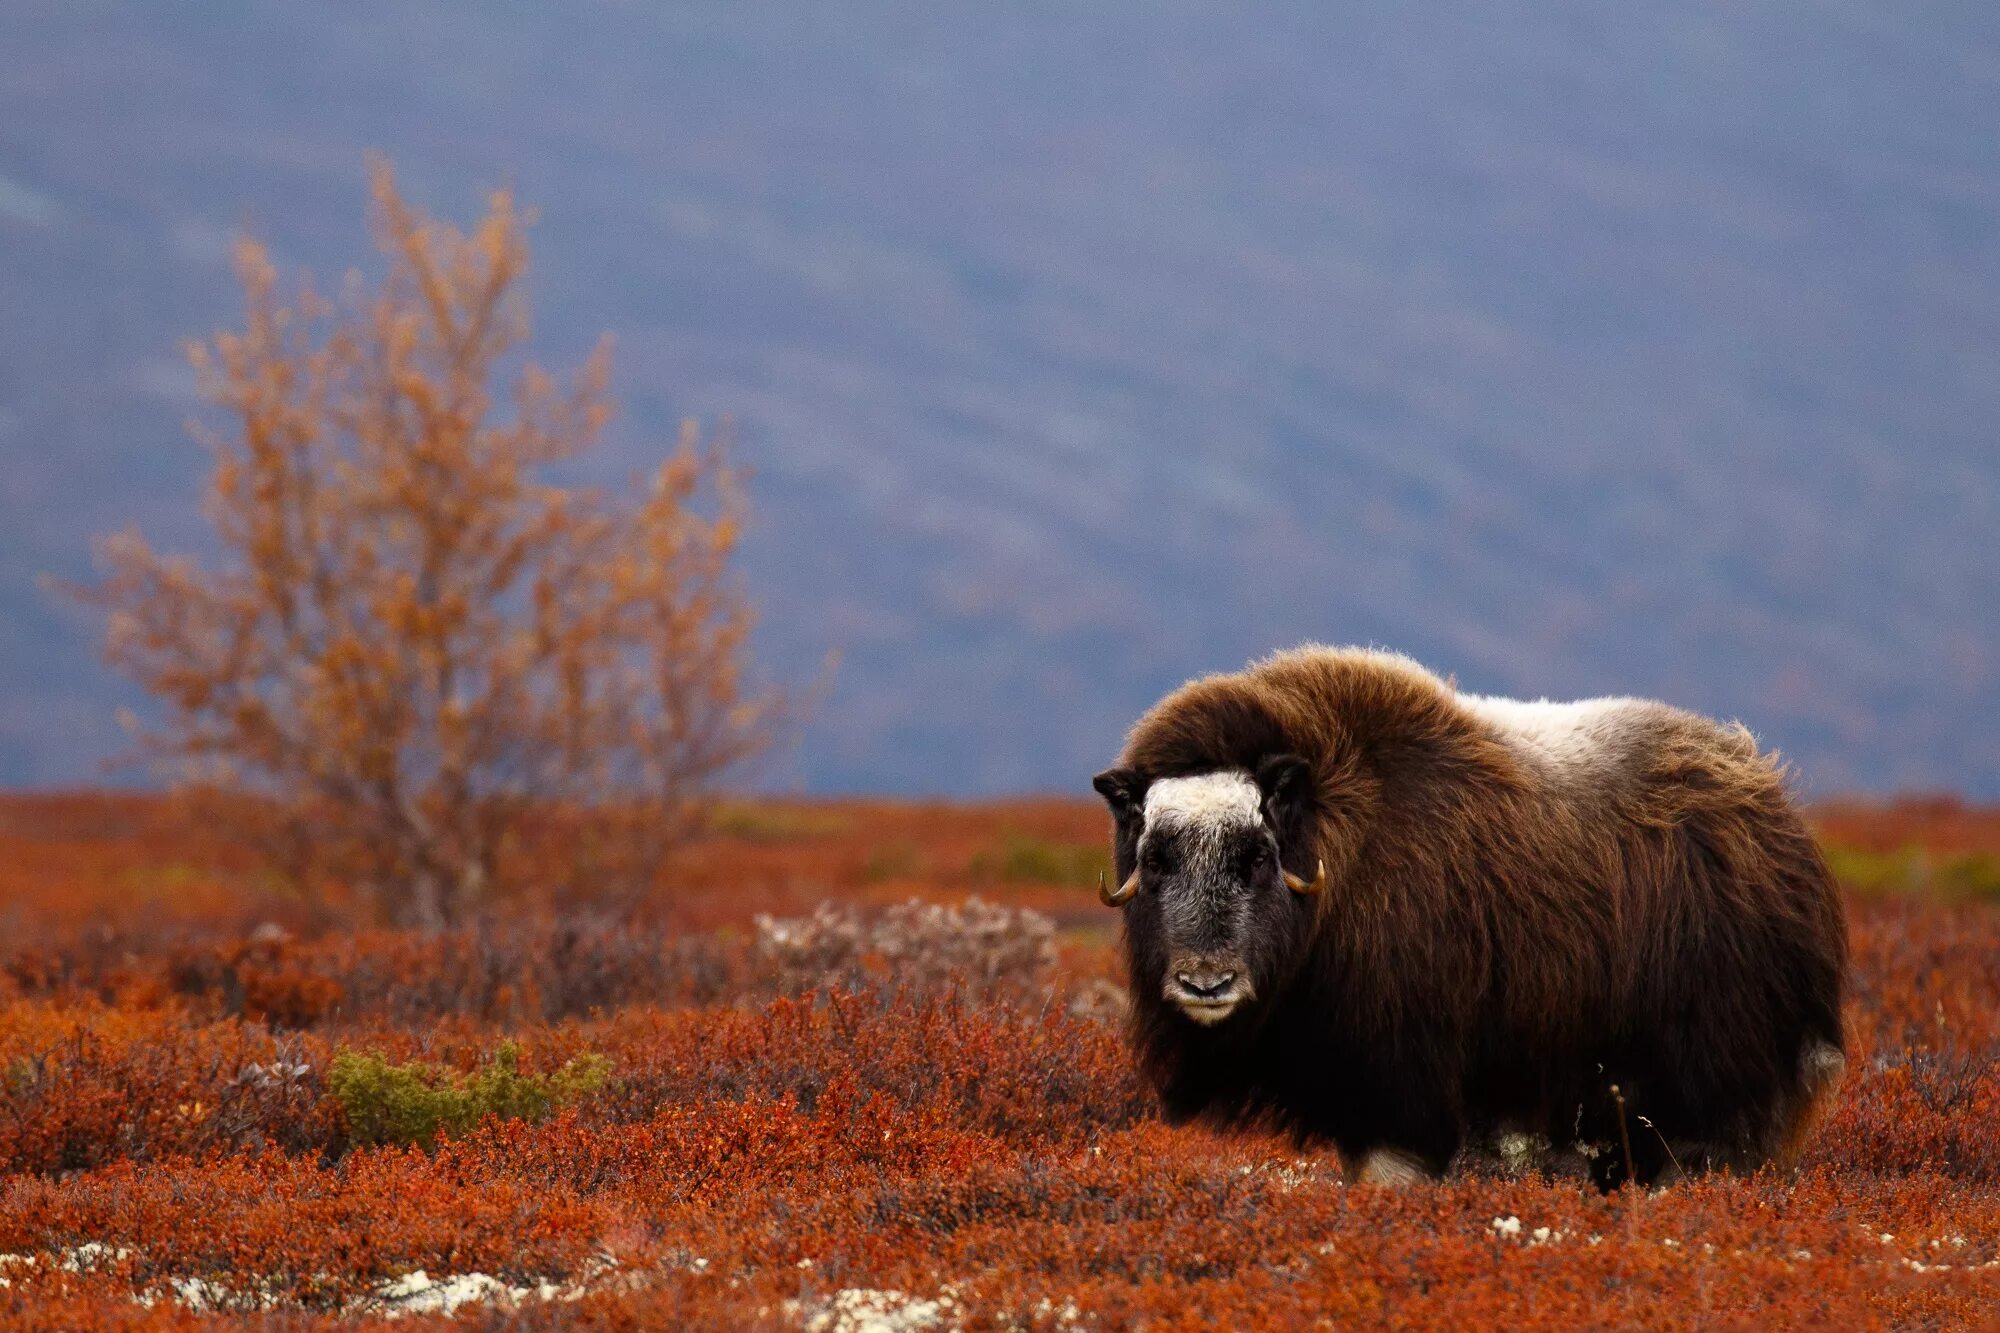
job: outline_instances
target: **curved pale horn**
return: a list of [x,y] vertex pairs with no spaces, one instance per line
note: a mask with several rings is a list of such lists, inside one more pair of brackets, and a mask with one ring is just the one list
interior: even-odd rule
[[1109,889],[1105,875],[1100,871],[1098,890],[1100,899],[1106,906],[1117,907],[1130,900],[1137,892],[1139,885],[1139,875],[1136,869],[1114,893]]
[[1323,859],[1318,862],[1314,880],[1308,882],[1288,871],[1283,871],[1283,878],[1286,884],[1293,892],[1303,895],[1313,895],[1322,892],[1326,886],[1326,870]]

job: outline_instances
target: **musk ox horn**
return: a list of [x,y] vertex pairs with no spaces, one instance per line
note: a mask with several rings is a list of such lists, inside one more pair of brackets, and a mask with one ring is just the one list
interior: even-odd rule
[[1139,885],[1139,872],[1135,869],[1132,873],[1115,892],[1109,889],[1105,875],[1100,871],[1098,890],[1100,899],[1106,906],[1117,907],[1130,900],[1137,892]]
[[1289,871],[1283,871],[1284,882],[1293,892],[1303,895],[1315,895],[1323,891],[1326,886],[1326,869],[1322,858],[1318,863],[1314,879],[1309,882]]

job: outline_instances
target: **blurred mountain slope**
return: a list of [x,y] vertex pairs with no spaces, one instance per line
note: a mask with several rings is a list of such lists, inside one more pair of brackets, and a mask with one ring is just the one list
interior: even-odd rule
[[1743,719],[1798,760],[1810,788],[1949,786],[2000,795],[2000,133],[2000,12],[1979,4],[1664,3],[1637,11],[1568,0],[1405,7],[1024,4],[962,11],[921,5],[291,3],[24,3],[0,10],[0,605],[0,780],[83,781],[119,742],[109,717],[130,695],[91,665],[91,627],[40,592],[37,575],[87,569],[87,536],[135,518],[158,540],[199,548],[198,453],[179,428],[195,405],[175,344],[233,318],[228,237],[248,225],[287,262],[334,275],[367,251],[358,218],[364,149],[389,151],[413,194],[458,217],[502,180],[537,206],[537,352],[563,364],[612,328],[626,413],[601,475],[629,476],[679,415],[734,413],[758,475],[761,522],[746,556],[770,659],[795,676],[842,648],[837,683],[782,783],[944,793],[1081,786],[1143,703],[1180,678],[1308,637],[1394,644],[1481,690],[1531,694],[1648,693]]

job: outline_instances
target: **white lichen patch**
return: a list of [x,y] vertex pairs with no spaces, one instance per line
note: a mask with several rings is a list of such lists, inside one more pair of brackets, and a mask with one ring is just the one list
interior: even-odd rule
[[630,1287],[643,1283],[643,1276],[637,1273],[619,1275],[615,1259],[600,1255],[572,1281],[533,1280],[527,1285],[514,1285],[481,1271],[432,1279],[424,1269],[380,1285],[371,1294],[350,1308],[350,1313],[364,1313],[391,1318],[421,1314],[450,1315],[463,1306],[479,1304],[518,1307],[528,1304],[574,1301],[617,1280]]
[[[2000,1270],[2000,1256],[1980,1263],[1969,1257],[1956,1264],[1942,1261],[1943,1255],[1973,1248],[1975,1254],[1982,1248],[1962,1235],[1950,1235],[1916,1243],[1920,1253],[1932,1252],[1927,1260],[1908,1256],[1884,1256],[1881,1263],[1892,1263],[1914,1273],[1933,1273],[1953,1271]],[[1495,1238],[1518,1241],[1523,1249],[1561,1243],[1570,1238],[1566,1232],[1547,1226],[1528,1227],[1516,1215],[1493,1217],[1487,1225]],[[1718,1253],[1715,1244],[1662,1236],[1641,1243],[1655,1243],[1669,1253],[1698,1254],[1705,1259]],[[1815,1259],[1812,1249],[1790,1247],[1764,1252],[1787,1263],[1809,1263]],[[1868,1238],[1885,1246],[1897,1242],[1893,1233],[1866,1231]],[[1596,1246],[1604,1242],[1604,1236],[1591,1233],[1583,1238],[1585,1245]],[[1728,1252],[1735,1257],[1750,1255],[1753,1251],[1733,1249]],[[1333,1252],[1332,1244],[1318,1246],[1318,1252],[1323,1255]]]
[[[384,1318],[436,1314],[449,1316],[465,1305],[490,1304],[518,1307],[527,1303],[573,1301],[616,1280],[635,1286],[643,1282],[643,1274],[618,1274],[615,1260],[600,1256],[571,1281],[534,1280],[526,1285],[513,1285],[494,1275],[476,1272],[433,1278],[423,1269],[378,1284],[371,1292],[349,1303],[343,1313]],[[262,1311],[278,1309],[289,1303],[268,1278],[247,1275],[236,1283],[197,1276],[169,1276],[159,1283],[134,1292],[132,1302],[145,1308],[171,1301],[195,1312]],[[48,1266],[63,1272],[86,1272],[128,1258],[134,1251],[91,1241],[57,1256],[0,1253],[0,1289],[14,1285],[5,1273]],[[706,1268],[707,1260],[697,1260],[696,1272]]]
[[1038,1301],[1032,1312],[1037,1326],[1053,1323],[1058,1329],[1071,1330],[1083,1328],[1080,1309],[1074,1300],[1065,1300],[1058,1306],[1047,1297]]
[[370,1312],[393,1316],[432,1314],[451,1315],[464,1305],[486,1303],[516,1305],[533,1298],[546,1300],[559,1298],[560,1289],[545,1283],[533,1288],[515,1287],[491,1275],[477,1272],[432,1279],[425,1270],[418,1270],[377,1288],[371,1298],[380,1307]]
[[807,1333],[913,1333],[946,1327],[958,1306],[948,1294],[928,1300],[893,1290],[848,1288],[819,1301],[787,1303]]

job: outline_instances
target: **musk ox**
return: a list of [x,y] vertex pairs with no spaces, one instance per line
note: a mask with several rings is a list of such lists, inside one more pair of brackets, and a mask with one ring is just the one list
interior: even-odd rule
[[1094,779],[1115,818],[1115,886],[1099,885],[1106,902],[1122,909],[1134,1053],[1171,1119],[1274,1123],[1337,1148],[1351,1177],[1392,1183],[1441,1174],[1461,1147],[1541,1141],[1582,1158],[1601,1188],[1676,1172],[1788,1162],[1826,1107],[1843,1069],[1842,999],[1847,949],[1842,907],[1814,841],[1789,800],[1781,767],[1743,729],[1639,698],[1531,703],[1469,695],[1398,654],[1309,646],[1179,688],[1138,720],[1117,765]]

